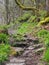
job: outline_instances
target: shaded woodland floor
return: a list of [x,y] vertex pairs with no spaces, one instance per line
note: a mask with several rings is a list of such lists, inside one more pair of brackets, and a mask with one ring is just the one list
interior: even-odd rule
[[[2,51],[1,49],[1,53],[2,52],[0,55],[2,55],[3,52],[4,54],[3,55],[0,60],[3,62],[4,61],[5,61],[5,65],[47,65],[49,62],[48,63],[49,59],[48,56],[49,58],[49,53],[45,52],[47,50],[49,51],[49,17],[43,19],[41,16],[41,21],[37,22],[38,21],[37,16],[35,16],[31,14],[24,14],[23,16],[18,18],[15,23],[11,23],[8,25],[2,26],[4,27],[0,26],[0,40],[2,41],[0,41],[2,44],[0,45],[4,44],[3,45],[3,47],[1,46]],[[6,44],[10,46],[7,46],[7,49],[5,46]],[[5,52],[7,53],[5,55],[4,51]],[[8,56],[8,61],[6,61],[7,59]],[[5,47],[5,49],[3,48],[4,47]],[[45,53],[46,55],[43,54]],[[7,55],[7,58],[6,56]]]

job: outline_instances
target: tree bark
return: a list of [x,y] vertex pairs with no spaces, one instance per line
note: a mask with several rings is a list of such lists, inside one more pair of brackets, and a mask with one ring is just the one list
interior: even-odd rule
[[8,25],[10,23],[9,18],[9,11],[8,7],[9,3],[9,0],[5,0],[5,2],[6,6],[5,4],[6,12],[6,21]]
[[46,0],[46,4],[47,16],[49,16],[49,0]]

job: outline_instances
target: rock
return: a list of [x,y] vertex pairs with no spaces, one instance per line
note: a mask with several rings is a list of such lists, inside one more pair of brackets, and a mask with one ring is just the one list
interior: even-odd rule
[[8,63],[5,65],[25,65],[25,63]]
[[33,45],[34,49],[37,49],[43,47],[43,44],[42,43],[40,44],[41,43]]
[[35,50],[33,50],[37,53],[38,52],[41,52],[45,50],[45,48],[43,47]]
[[16,57],[10,59],[10,63],[24,63],[25,61],[25,59],[21,58],[14,58]]
[[24,49],[19,47],[11,47],[11,52],[10,56],[15,56],[15,57],[19,56],[23,53]]
[[19,47],[13,47],[13,49],[17,52],[24,51],[24,49]]
[[45,63],[39,62],[38,65],[45,65]]
[[30,53],[30,49],[29,52],[27,49],[23,54],[22,56],[28,56],[28,53]]
[[31,50],[35,49],[34,48],[33,46],[30,46],[26,49]]
[[6,65],[25,65],[25,59],[21,58],[17,58],[13,57],[11,59],[10,57],[10,62],[7,62]]

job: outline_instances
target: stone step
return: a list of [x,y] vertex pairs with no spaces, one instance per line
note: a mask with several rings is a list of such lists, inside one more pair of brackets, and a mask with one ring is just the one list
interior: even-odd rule
[[25,63],[6,63],[6,65],[25,65]]
[[43,47],[41,48],[35,49],[34,52],[41,52],[45,50],[45,48]]
[[17,52],[24,51],[24,48],[18,47],[13,47],[13,49]]
[[25,59],[21,58],[14,58],[16,57],[10,59],[10,63],[24,63],[25,61]]
[[45,65],[45,64],[41,62],[39,63],[37,64],[39,65]]
[[43,47],[43,44],[35,44],[37,45],[33,45],[34,49],[37,49]]
[[32,43],[38,44],[39,43],[38,39],[32,38],[28,38],[26,39],[30,42],[34,42]]
[[22,41],[16,40],[15,44],[25,44],[23,45],[27,44],[27,40],[20,40]]
[[35,48],[33,46],[29,46],[29,47],[24,50],[33,50]]
[[25,50],[25,51],[22,56],[28,55],[29,52],[30,54],[30,50]]
[[16,44],[12,46],[17,47],[22,47],[20,48],[28,47],[30,45],[26,43],[17,42],[19,43],[14,43]]
[[28,46],[30,47],[23,49],[26,50],[32,50],[37,49],[43,47],[43,44],[34,44],[36,45]]
[[34,46],[43,46],[43,44],[41,43],[37,44],[32,45]]

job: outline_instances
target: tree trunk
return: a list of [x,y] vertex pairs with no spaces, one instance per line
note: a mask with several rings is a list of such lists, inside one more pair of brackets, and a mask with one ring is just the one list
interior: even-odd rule
[[10,23],[9,18],[9,10],[8,6],[9,4],[9,0],[5,0],[5,2],[6,6],[5,4],[6,12],[6,21],[8,25]]
[[49,0],[46,0],[46,4],[47,16],[49,16]]

